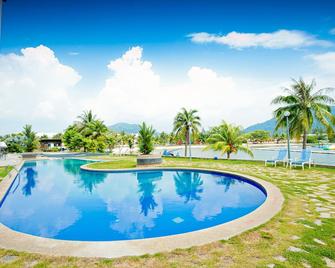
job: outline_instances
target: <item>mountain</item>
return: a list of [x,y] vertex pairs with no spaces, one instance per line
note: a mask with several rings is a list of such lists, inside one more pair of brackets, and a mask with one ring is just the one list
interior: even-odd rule
[[[265,130],[270,132],[273,133],[276,125],[276,121],[273,117],[272,119],[270,119],[261,123],[258,123],[250,126],[245,129],[244,132],[251,132],[257,130]],[[313,129],[320,127],[321,127],[321,124],[318,122],[314,122],[313,127]],[[333,106],[331,110],[333,115],[335,115],[335,106]]]
[[261,123],[258,123],[250,126],[245,129],[244,132],[251,132],[257,130],[263,130],[268,131],[272,133],[273,133],[274,130],[276,125],[276,121],[275,118],[271,118],[273,119],[270,119]]
[[124,132],[130,134],[134,134],[138,133],[139,129],[139,125],[137,124],[132,124],[121,122],[119,123],[117,123],[110,126],[109,127],[110,130],[116,132],[121,133],[119,132]]

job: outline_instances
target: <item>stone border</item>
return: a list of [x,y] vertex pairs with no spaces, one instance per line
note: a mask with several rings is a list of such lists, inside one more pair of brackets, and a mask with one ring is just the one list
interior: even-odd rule
[[[181,234],[152,238],[133,240],[107,241],[95,242],[75,241],[52,239],[35,236],[15,231],[0,223],[0,230],[1,236],[0,243],[0,247],[7,249],[57,256],[90,257],[95,257],[114,258],[126,256],[137,256],[145,254],[152,254],[165,251],[170,251],[179,248],[188,248],[194,246],[198,246],[221,240],[226,240],[267,222],[281,210],[284,200],[283,196],[278,188],[269,182],[253,177],[233,172],[228,172],[221,170],[195,168],[175,167],[140,168],[130,169],[108,170],[94,170],[84,166],[80,168],[89,171],[112,172],[143,170],[181,170],[192,170],[236,175],[259,185],[266,191],[267,197],[264,203],[254,211],[246,215],[232,221],[201,230]],[[0,185],[2,189],[6,187],[8,191],[10,186],[14,180],[12,177],[7,176],[9,183]],[[4,196],[0,194],[1,201]]]

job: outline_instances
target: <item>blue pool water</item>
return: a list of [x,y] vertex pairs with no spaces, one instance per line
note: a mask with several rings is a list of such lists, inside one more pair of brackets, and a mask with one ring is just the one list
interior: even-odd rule
[[110,173],[83,171],[79,167],[88,161],[68,159],[65,160],[48,160],[29,162],[25,163],[0,206],[0,222],[14,230],[42,237],[69,240],[94,241],[105,241],[149,238],[183,233],[197,230],[213,226],[233,220],[249,213],[261,205],[266,200],[266,194],[259,187],[236,176],[216,173],[181,170],[176,171],[172,170],[117,172]]

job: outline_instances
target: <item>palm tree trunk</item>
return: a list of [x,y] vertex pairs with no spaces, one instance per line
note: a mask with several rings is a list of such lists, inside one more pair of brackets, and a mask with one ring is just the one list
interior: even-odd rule
[[230,154],[231,153],[227,152],[227,159],[230,159]]
[[306,149],[307,145],[307,132],[308,131],[304,130],[303,135],[303,149]]

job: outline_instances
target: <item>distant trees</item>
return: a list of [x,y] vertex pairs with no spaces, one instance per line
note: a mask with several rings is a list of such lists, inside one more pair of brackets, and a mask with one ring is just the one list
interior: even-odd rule
[[251,142],[255,142],[260,143],[269,141],[271,138],[270,132],[269,131],[261,130],[257,130],[250,132],[246,134],[245,135],[246,139],[250,140]]

